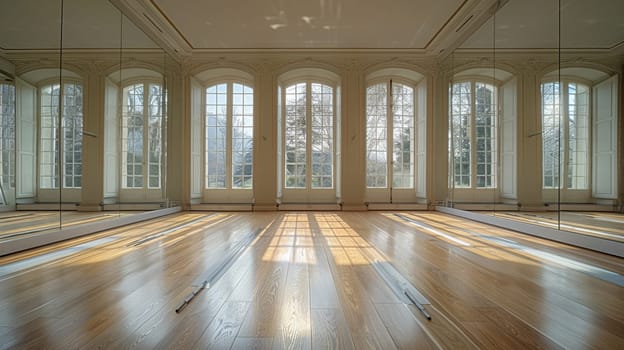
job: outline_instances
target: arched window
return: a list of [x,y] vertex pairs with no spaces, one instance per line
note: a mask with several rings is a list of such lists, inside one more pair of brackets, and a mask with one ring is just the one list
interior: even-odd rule
[[15,161],[16,143],[15,126],[16,128],[15,109],[15,86],[11,84],[3,83],[0,86],[0,205],[6,204],[9,189],[15,189],[15,177],[16,165]]
[[543,163],[543,188],[577,189],[584,190],[589,188],[590,141],[589,136],[590,116],[589,111],[590,89],[587,85],[572,81],[564,81],[560,82],[544,82],[541,87],[542,99],[542,141]]
[[460,81],[451,85],[450,112],[451,158],[452,181],[455,188],[477,189],[482,188],[495,188],[497,184],[496,172],[497,146],[497,87],[491,84],[477,80]]
[[80,188],[82,181],[82,140],[83,118],[83,91],[81,83],[65,81],[61,84],[55,83],[41,86],[39,90],[40,105],[39,142],[39,189],[56,189],[60,187],[59,175],[62,175],[62,188]]
[[337,77],[332,73],[318,69],[302,69],[287,73],[282,76],[279,93],[280,116],[279,120],[280,138],[278,153],[278,172],[278,195],[284,202],[313,203],[334,203],[339,195],[337,160],[339,153],[337,137],[339,124],[336,106],[338,92]]
[[366,165],[367,171],[366,184],[368,188],[402,188],[409,189],[414,188],[414,156],[415,124],[415,103],[414,88],[405,84],[397,83],[391,80],[371,85],[367,88],[366,101],[367,106],[366,111]]
[[305,188],[309,189],[334,188],[334,164],[333,160],[334,142],[334,113],[333,88],[328,85],[307,81],[287,86],[285,90],[285,126],[284,131],[285,153],[285,188]]
[[165,96],[161,83],[145,81],[127,84],[123,87],[121,133],[122,154],[121,163],[121,189],[160,189],[162,185],[162,146],[163,110],[165,106]]
[[253,185],[253,148],[254,114],[253,87],[238,82],[230,81],[210,85],[205,90],[205,189],[251,189]]

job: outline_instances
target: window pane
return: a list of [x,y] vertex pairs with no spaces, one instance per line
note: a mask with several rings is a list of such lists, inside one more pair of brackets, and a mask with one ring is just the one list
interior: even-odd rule
[[146,150],[148,153],[148,172],[147,176],[149,177],[148,188],[160,188],[161,166],[162,151],[161,147],[162,143],[162,127],[163,93],[160,85],[154,84],[150,84],[148,97],[149,103],[149,116],[147,128],[148,132],[148,149]]
[[142,168],[138,167],[143,164],[143,136],[145,115],[143,115],[144,109],[144,84],[135,84],[127,86],[123,89],[122,124],[122,134],[121,138],[122,142],[122,188],[142,188]]
[[75,171],[80,169],[82,149],[83,109],[83,102],[82,89],[81,85],[75,84],[64,84],[64,99],[62,123],[63,125],[63,150],[66,173],[64,173],[65,183],[63,184],[65,188],[79,188],[78,183],[75,179],[81,176],[81,171]]
[[573,83],[568,84],[568,143],[568,162],[567,187],[571,189],[589,189],[588,176],[589,170],[588,165],[589,151],[589,116],[588,112],[589,88],[584,85]]
[[210,87],[206,89],[206,99],[205,132],[205,148],[206,152],[205,171],[205,188],[225,188],[226,163],[227,151],[226,147],[227,129],[227,84],[223,83]]
[[333,179],[333,89],[325,85],[312,83],[311,104],[312,112],[311,116],[312,166],[312,172],[311,176],[312,180],[311,188],[333,188],[332,181],[322,180],[323,179]]
[[285,147],[285,188],[305,188],[306,180],[307,148],[307,139],[306,128],[307,124],[306,105],[306,83],[300,83],[286,87],[285,96],[285,108],[286,112],[285,119],[285,133],[284,137]]
[[413,148],[414,144],[414,97],[412,88],[401,84],[393,84],[393,164],[393,187],[398,188],[413,188],[414,184],[414,152]]
[[477,82],[475,85],[475,133],[476,155],[476,173],[477,181],[476,188],[484,188],[495,187],[495,174],[491,173],[495,167],[496,153],[496,141],[495,137],[496,129],[496,107],[495,102],[496,100],[495,89],[493,85]]
[[366,103],[366,144],[366,159],[367,175],[366,182],[368,188],[383,188],[387,187],[387,156],[386,152],[387,148],[387,135],[386,131],[387,127],[387,83],[382,83],[371,86],[367,88]]
[[560,110],[560,90],[558,82],[546,83],[542,85],[542,130],[543,184],[544,188],[557,188],[560,186],[559,179],[559,172],[561,167],[560,140],[560,133],[562,129]]
[[59,175],[58,171],[59,155],[59,123],[60,103],[61,93],[59,84],[44,86],[40,91],[40,116],[39,139],[39,186],[43,189],[49,189],[58,188],[58,183]]
[[5,190],[15,187],[15,175],[16,168],[15,164],[16,140],[15,130],[16,125],[15,112],[15,86],[7,84],[0,84],[0,158],[1,162],[0,167],[0,183]]
[[[232,188],[252,188],[252,181],[251,181],[253,162],[253,89],[241,84],[233,84],[232,127]],[[242,178],[242,174],[248,175]]]
[[457,187],[470,187],[471,145],[471,132],[472,124],[471,120],[472,110],[472,84],[468,82],[453,84],[452,89],[450,111],[451,109],[451,132],[452,158],[454,166],[454,185]]

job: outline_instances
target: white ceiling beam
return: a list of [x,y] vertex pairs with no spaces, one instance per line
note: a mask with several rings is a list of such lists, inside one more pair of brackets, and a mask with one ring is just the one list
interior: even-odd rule
[[437,35],[427,48],[430,54],[439,56],[441,60],[449,55],[480,28],[485,22],[495,14],[497,10],[503,6],[509,0],[468,0],[454,15]]
[[164,50],[171,55],[174,59],[178,61],[192,54],[192,47],[153,3],[151,0],[109,0],[116,7],[138,27],[145,32],[145,34]]

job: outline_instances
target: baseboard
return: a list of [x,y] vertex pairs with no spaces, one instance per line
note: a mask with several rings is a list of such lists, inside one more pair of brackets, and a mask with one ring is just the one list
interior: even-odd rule
[[195,211],[250,211],[254,210],[253,204],[247,204],[243,203],[239,204],[233,203],[234,204],[228,203],[217,204],[207,203],[200,204],[195,204],[191,205],[190,210]]
[[327,204],[321,203],[281,203],[278,208],[279,211],[339,211],[343,208],[338,204],[326,203]]
[[21,211],[36,211],[40,210],[47,211],[53,211],[57,210],[70,211],[74,210],[74,211],[78,209],[78,204],[74,203],[63,203],[59,205],[59,203],[34,203],[30,204],[16,204],[16,210]]
[[427,204],[415,203],[368,203],[366,206],[368,210],[374,211],[379,210],[383,211],[384,210],[428,210]]
[[162,209],[161,203],[118,203],[116,204],[107,204],[103,205],[103,210],[106,211],[146,211],[157,210]]

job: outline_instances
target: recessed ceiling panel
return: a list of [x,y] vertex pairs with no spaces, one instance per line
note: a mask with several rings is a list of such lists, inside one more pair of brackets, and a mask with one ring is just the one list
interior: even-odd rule
[[462,0],[406,0],[390,1],[368,0],[320,0],[316,1],[258,0],[188,0],[183,2],[176,0],[151,0],[193,48],[398,48],[425,48],[463,2]]
[[[461,48],[491,48],[496,40],[496,48],[517,49],[532,49],[555,48],[559,47],[559,26],[558,1],[530,0],[510,1],[491,18],[463,44]],[[613,48],[624,41],[624,0],[603,0],[597,1],[575,0],[561,0],[561,48],[580,49],[606,49]]]

